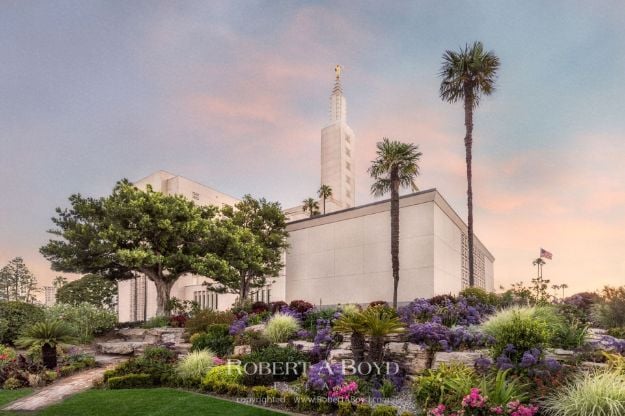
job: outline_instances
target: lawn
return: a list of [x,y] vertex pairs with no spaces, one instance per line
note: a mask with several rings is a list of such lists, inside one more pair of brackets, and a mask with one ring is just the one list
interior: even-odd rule
[[217,399],[204,395],[165,388],[158,388],[154,389],[112,390],[91,390],[71,397],[61,403],[50,407],[38,412],[36,416],[116,416],[151,415],[220,416],[224,415],[235,416],[278,416],[284,414],[271,411],[243,405]]
[[9,403],[29,394],[32,392],[32,389],[26,388],[27,389],[11,390],[6,390],[0,389],[0,408]]

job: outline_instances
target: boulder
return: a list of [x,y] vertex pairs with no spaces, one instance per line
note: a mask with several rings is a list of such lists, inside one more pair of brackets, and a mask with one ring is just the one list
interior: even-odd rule
[[477,350],[475,351],[468,351],[446,352],[436,352],[433,359],[431,368],[434,369],[438,368],[442,363],[461,363],[466,365],[472,367],[477,359],[488,356],[488,350]]
[[147,332],[147,329],[139,328],[123,328],[118,331],[118,335],[126,341],[131,341],[140,342],[144,341],[144,338]]
[[570,362],[574,360],[575,356],[575,352],[570,350],[559,349],[549,349],[545,351],[545,358],[554,359],[561,362]]
[[265,330],[266,324],[262,323],[260,324],[254,325],[246,327],[244,331],[248,332],[249,331],[254,331],[261,332]]
[[315,344],[312,342],[301,340],[294,340],[296,341],[292,341],[289,343],[278,343],[277,345],[284,348],[290,345],[291,345],[299,349],[304,352],[311,352],[313,349]]
[[233,355],[235,356],[239,356],[249,354],[251,353],[251,346],[249,345],[235,345],[234,348]]
[[96,344],[97,350],[101,353],[105,354],[122,355],[131,355],[140,350],[148,344],[144,342],[124,341],[120,341],[118,342],[104,342]]
[[331,350],[328,356],[328,361],[333,363],[337,363],[342,361],[343,360],[349,360],[353,359],[353,355],[351,350],[349,349],[334,349],[332,350]]

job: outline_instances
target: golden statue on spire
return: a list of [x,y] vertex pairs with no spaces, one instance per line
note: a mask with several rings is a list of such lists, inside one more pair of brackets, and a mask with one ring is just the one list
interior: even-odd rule
[[339,80],[342,72],[342,66],[338,64],[335,67],[336,80]]

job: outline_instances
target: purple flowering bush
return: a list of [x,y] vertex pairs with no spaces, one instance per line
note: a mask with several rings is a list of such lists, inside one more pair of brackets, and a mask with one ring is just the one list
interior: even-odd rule
[[415,323],[410,325],[408,329],[408,340],[421,345],[427,347],[432,351],[453,351],[470,349],[488,347],[494,343],[494,338],[477,331],[470,331],[464,327],[450,328],[439,323],[433,322],[427,322],[425,323]]
[[305,386],[307,390],[318,393],[330,391],[343,383],[344,379],[343,368],[339,363],[332,364],[326,361],[321,361],[309,367]]
[[405,306],[398,309],[398,313],[402,321],[407,324],[430,322],[441,324],[445,326],[452,327],[457,325],[466,326],[479,324],[489,315],[494,313],[495,309],[492,305],[479,302],[477,298],[461,296],[457,298],[450,296],[438,297],[435,301],[424,299],[416,299]]

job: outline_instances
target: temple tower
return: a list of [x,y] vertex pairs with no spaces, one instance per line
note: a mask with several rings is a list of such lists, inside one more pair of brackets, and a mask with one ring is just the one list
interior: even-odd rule
[[355,206],[355,167],[353,161],[355,138],[352,130],[346,123],[346,100],[343,94],[341,83],[342,67],[336,64],[335,71],[335,82],[330,99],[330,123],[321,132],[321,185],[329,185],[332,189],[332,197],[326,201],[326,212],[331,212]]

